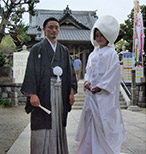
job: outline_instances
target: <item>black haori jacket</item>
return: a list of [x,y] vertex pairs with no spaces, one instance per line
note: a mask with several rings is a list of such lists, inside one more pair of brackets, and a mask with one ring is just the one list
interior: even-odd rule
[[[61,77],[62,79],[62,88],[63,110],[63,116],[62,122],[63,120],[63,125],[65,128],[67,121],[67,117],[68,113],[71,109],[71,106],[69,102],[69,97],[71,89],[72,87],[76,93],[77,91],[77,84],[75,74],[73,69],[71,65],[69,53],[67,48],[59,43],[58,41],[57,43],[57,47],[55,53],[47,39],[46,38],[32,47],[28,60],[26,71],[23,84],[22,85],[21,92],[24,93],[31,94],[35,94],[39,97],[41,105],[50,110],[51,110],[50,95],[50,79],[53,75],[52,71],[52,67],[59,66],[63,69],[63,73]],[[50,115],[45,112],[41,109],[37,107],[33,107],[30,103],[30,97],[27,97],[27,101],[25,109],[27,113],[31,113],[31,128],[32,130],[45,129],[51,129],[51,113]],[[51,64],[52,58],[54,54],[55,54],[54,59],[52,65]]]

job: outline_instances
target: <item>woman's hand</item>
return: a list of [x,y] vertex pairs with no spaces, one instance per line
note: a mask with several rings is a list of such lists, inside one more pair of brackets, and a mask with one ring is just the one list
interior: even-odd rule
[[91,92],[94,94],[101,91],[102,90],[98,87],[95,87],[91,89]]
[[84,84],[84,90],[89,89],[87,90],[91,90],[91,86],[90,88],[91,83],[88,81],[87,80]]
[[30,101],[31,105],[35,107],[39,107],[40,103],[40,101],[37,95],[33,94],[31,94],[30,97]]

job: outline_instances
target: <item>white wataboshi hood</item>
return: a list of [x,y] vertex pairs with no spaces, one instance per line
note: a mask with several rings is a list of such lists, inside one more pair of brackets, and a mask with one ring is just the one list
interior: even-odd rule
[[119,24],[115,18],[109,15],[105,15],[107,16],[103,16],[98,19],[97,20],[94,25],[91,31],[91,37],[90,35],[91,42],[96,49],[98,46],[97,42],[94,39],[94,31],[96,27],[104,36],[109,42],[109,45],[112,46],[113,46],[115,41],[117,38],[119,34],[120,25]]

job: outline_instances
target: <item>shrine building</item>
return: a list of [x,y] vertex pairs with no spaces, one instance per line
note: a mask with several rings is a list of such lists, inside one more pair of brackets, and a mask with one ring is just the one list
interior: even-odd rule
[[93,25],[98,18],[96,14],[96,11],[74,11],[70,9],[68,5],[67,5],[66,9],[62,10],[46,10],[36,9],[36,15],[34,16],[29,15],[29,25],[30,27],[28,31],[28,35],[31,36],[32,41],[32,45],[44,38],[43,26],[43,22],[48,18],[50,17],[54,17],[59,20],[60,26],[60,32],[57,40],[68,48],[71,56],[74,60],[75,56],[77,56],[81,59],[83,66],[82,64],[82,69],[81,78],[83,78],[87,61],[88,55],[93,51],[93,47],[90,41],[90,35],[91,29]]

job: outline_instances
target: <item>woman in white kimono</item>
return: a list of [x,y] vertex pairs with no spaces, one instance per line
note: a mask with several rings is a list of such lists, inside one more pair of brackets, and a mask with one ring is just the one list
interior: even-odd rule
[[125,132],[122,118],[121,113],[119,101],[119,90],[121,78],[120,66],[118,56],[113,46],[114,43],[119,33],[119,25],[116,19],[111,16],[103,16],[96,21],[92,29],[91,34],[91,41],[95,48],[93,52],[89,56],[86,68],[86,73],[84,79],[85,80],[84,87],[86,90],[86,97],[78,128],[76,136],[76,140],[79,142],[79,146],[76,154],[120,154],[120,149],[122,144],[125,140]]

